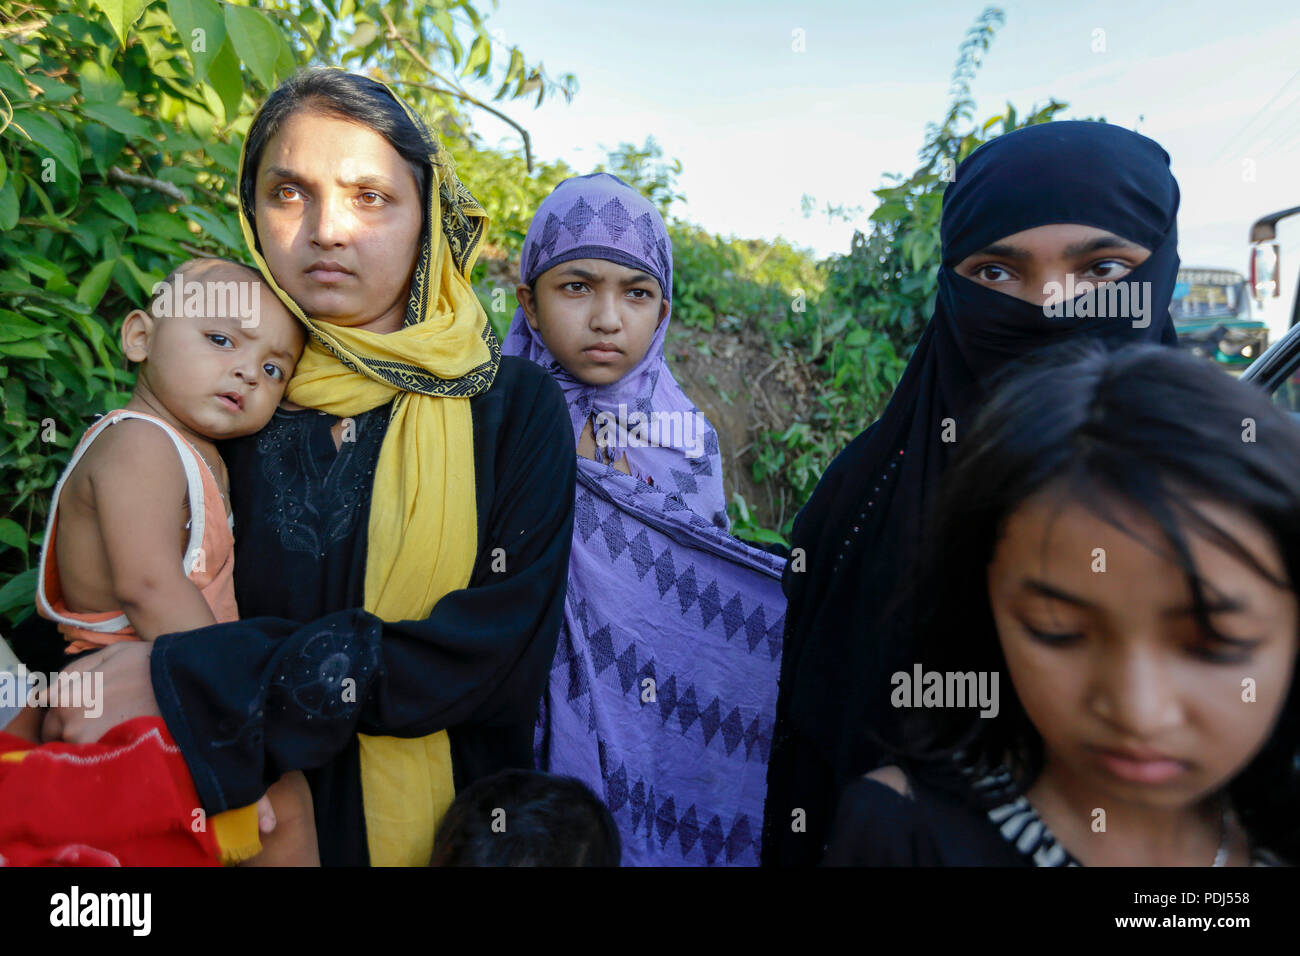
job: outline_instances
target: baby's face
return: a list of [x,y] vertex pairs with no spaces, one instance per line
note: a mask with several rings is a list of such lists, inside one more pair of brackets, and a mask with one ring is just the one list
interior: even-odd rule
[[589,385],[604,385],[617,381],[633,369],[645,355],[660,323],[666,317],[669,306],[654,275],[603,259],[581,259],[561,263],[541,275],[535,283],[535,296],[526,284],[518,287],[517,294],[527,319],[559,363],[576,378]]
[[[183,296],[174,297],[170,313],[164,305],[162,318],[155,315],[144,345],[144,364],[140,372],[153,396],[184,426],[215,441],[254,433],[266,425],[280,401],[305,343],[305,330],[279,300],[267,283],[254,273],[235,267],[208,267],[199,275],[184,275]],[[128,346],[128,356],[140,362]]]

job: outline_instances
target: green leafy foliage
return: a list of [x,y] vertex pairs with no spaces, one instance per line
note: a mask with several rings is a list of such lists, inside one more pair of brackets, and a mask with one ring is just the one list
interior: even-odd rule
[[329,64],[367,73],[387,82],[430,118],[455,153],[483,171],[468,177],[491,215],[519,242],[535,201],[568,173],[560,164],[529,171],[527,157],[476,149],[471,123],[472,111],[493,108],[465,92],[453,76],[466,70],[490,78],[495,62],[510,84],[497,98],[574,92],[571,75],[554,80],[516,49],[493,41],[479,12],[469,2],[442,0],[401,5],[328,0],[251,4],[201,0],[30,0],[0,20],[0,304],[0,484],[5,490],[5,513],[0,519],[0,614],[14,621],[30,611],[35,562],[46,522],[49,496],[69,453],[95,414],[124,403],[133,382],[121,354],[117,328],[127,311],[145,304],[156,282],[181,261],[199,254],[245,257],[234,197],[239,150],[254,111],[274,85],[302,66]]

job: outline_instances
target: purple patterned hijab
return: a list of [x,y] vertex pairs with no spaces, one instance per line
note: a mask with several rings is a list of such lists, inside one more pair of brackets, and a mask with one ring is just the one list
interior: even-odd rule
[[[564,618],[535,736],[538,768],[583,780],[607,803],[621,834],[624,865],[755,866],[759,862],[761,825],[786,608],[780,582],[784,561],[728,534],[717,435],[681,390],[664,363],[663,345],[668,319],[662,321],[643,360],[622,379],[605,387],[586,386],[563,369],[518,309],[503,348],[504,353],[524,356],[548,369],[563,386],[577,439],[588,420],[606,412],[679,413],[703,429],[651,445],[623,445],[633,476],[614,469],[609,462],[578,458],[574,527]],[[671,248],[662,219],[650,203],[614,176],[598,174],[567,180],[548,197],[533,219],[523,250],[521,274],[527,284],[560,262],[581,258],[606,259],[653,274],[671,297]],[[639,427],[627,414],[627,431]]]
[[[710,423],[685,395],[667,367],[663,348],[672,310],[659,325],[643,359],[624,377],[603,387],[584,384],[561,367],[519,307],[502,347],[505,354],[525,357],[548,369],[562,386],[569,408],[576,442],[590,418],[596,431],[617,437],[611,460],[625,454],[634,476],[680,498],[690,509],[725,530],[729,530],[718,439]],[[542,203],[530,225],[521,256],[521,281],[527,285],[561,262],[587,258],[602,259],[647,272],[658,280],[665,299],[672,301],[672,246],[658,210],[642,195],[612,174],[597,173],[566,180]]]

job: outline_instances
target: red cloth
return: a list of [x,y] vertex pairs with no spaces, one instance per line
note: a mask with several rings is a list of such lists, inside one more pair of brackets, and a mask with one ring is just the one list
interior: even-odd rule
[[[185,762],[160,718],[143,717],[120,723],[95,744],[48,743],[41,746],[0,731],[0,865],[135,866],[220,866],[216,839],[207,825],[195,833],[193,823],[207,818],[194,813],[201,805]],[[3,759],[4,753],[29,751],[20,761]]]

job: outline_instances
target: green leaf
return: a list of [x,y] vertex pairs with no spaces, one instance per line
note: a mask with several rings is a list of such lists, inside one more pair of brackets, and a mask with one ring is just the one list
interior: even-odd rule
[[194,65],[194,82],[203,81],[226,39],[226,23],[220,4],[213,0],[167,0],[167,8],[181,41]]
[[110,130],[115,130],[134,138],[141,139],[151,138],[153,133],[152,127],[146,120],[123,107],[106,103],[87,103],[83,105],[82,109],[86,116],[102,124]]
[[13,126],[20,127],[31,139],[35,144],[51,155],[79,180],[80,176],[80,148],[76,140],[69,134],[54,119],[26,110],[16,112],[13,121]]
[[26,388],[22,380],[16,377],[12,377],[5,382],[3,393],[4,413],[4,419],[7,424],[14,425],[22,425],[26,423],[27,416],[26,393]]
[[129,200],[119,192],[108,188],[99,187],[94,189],[95,202],[112,215],[126,223],[134,229],[138,228],[136,213]]
[[191,130],[204,139],[210,139],[213,135],[216,118],[212,112],[205,108],[187,100],[185,104],[185,116]]
[[118,260],[114,258],[97,263],[82,279],[81,285],[76,294],[76,300],[92,308],[98,306],[109,286],[113,269]]
[[0,88],[23,98],[27,98],[27,90],[18,71],[8,64],[0,62]]
[[375,24],[371,22],[364,22],[357,25],[352,36],[343,49],[360,50],[373,41],[378,36],[379,32]]
[[55,104],[66,102],[77,94],[76,88],[57,79],[38,73],[34,73],[28,78],[43,90],[43,94],[40,98],[42,102]]
[[114,164],[126,144],[126,138],[119,132],[96,123],[83,124],[83,132],[86,137],[92,161],[101,177],[106,177],[108,169]]
[[22,550],[26,548],[28,540],[26,530],[16,522],[8,518],[0,518],[0,543]]
[[125,47],[127,34],[132,25],[138,20],[150,0],[92,0],[93,4],[105,13],[122,46]]
[[157,235],[183,242],[192,242],[196,237],[185,225],[182,219],[174,214],[159,212],[150,212],[138,216],[139,232]]
[[20,210],[18,197],[12,180],[0,187],[0,232],[7,232],[16,226]]
[[229,36],[240,59],[248,66],[263,85],[269,90],[275,87],[275,67],[283,41],[281,33],[275,24],[261,12],[251,8],[227,5],[225,9],[225,21]]
[[48,327],[35,322],[15,312],[7,310],[0,310],[0,340],[13,341],[39,337],[50,332]]
[[207,73],[207,80],[221,100],[225,113],[224,122],[228,124],[235,120],[244,91],[244,85],[239,60],[228,37],[226,41],[220,48]]
[[38,568],[33,567],[19,573],[14,576],[0,588],[0,613],[4,613],[34,602],[35,587]]
[[46,348],[38,342],[33,340],[25,340],[8,343],[0,343],[0,354],[18,358],[27,358],[34,359],[49,358],[50,354]]
[[119,257],[119,262],[124,267],[140,290],[141,296],[141,301],[148,299],[152,294],[154,287],[164,278],[163,273],[155,271],[145,271],[138,266],[131,255],[124,254]]
[[445,10],[439,10],[432,15],[431,20],[442,34],[450,51],[453,64],[458,64],[461,60],[464,51],[461,43],[455,32],[454,23],[449,13]]
[[487,73],[490,63],[490,42],[483,36],[477,36],[473,42],[461,76],[467,75],[473,71],[477,71],[477,75],[482,76]]
[[111,66],[105,67],[92,60],[88,60],[81,65],[80,70],[81,92],[86,102],[117,104],[122,97],[125,87],[122,79]]
[[244,247],[242,237],[224,220],[211,210],[188,205],[180,208],[180,212],[199,224],[208,234],[232,250],[240,250]]
[[156,251],[168,256],[184,260],[192,255],[175,242],[157,236],[136,234],[129,237],[127,242]]

